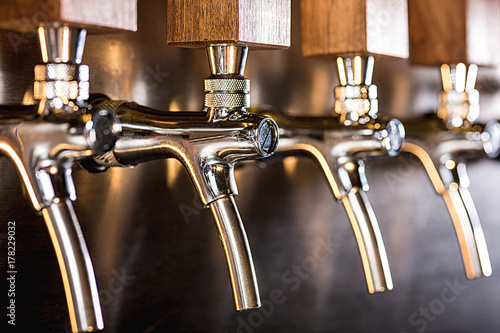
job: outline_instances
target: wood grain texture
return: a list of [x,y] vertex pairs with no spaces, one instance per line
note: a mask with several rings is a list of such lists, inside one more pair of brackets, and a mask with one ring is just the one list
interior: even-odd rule
[[408,37],[406,0],[301,0],[302,52],[304,56],[333,56],[349,54],[376,54],[403,57],[408,57]]
[[172,45],[191,47],[201,47],[217,43],[242,43],[252,47],[267,48],[289,48],[291,36],[291,0],[167,0],[167,44]]
[[77,0],[2,0],[0,3],[0,28],[10,30],[16,30],[26,32],[31,32],[36,30],[40,23],[62,22],[77,26],[89,28],[90,31],[96,31],[104,29],[137,31],[137,0],[87,0],[83,1]]
[[341,1],[337,0],[301,0],[300,8],[302,39],[302,52],[304,56],[322,56],[335,55],[347,53],[366,53],[366,0]]
[[411,61],[416,64],[431,65],[440,65],[444,63],[453,64],[460,62],[477,64],[486,66],[499,64],[500,52],[500,0],[409,0],[410,44]]

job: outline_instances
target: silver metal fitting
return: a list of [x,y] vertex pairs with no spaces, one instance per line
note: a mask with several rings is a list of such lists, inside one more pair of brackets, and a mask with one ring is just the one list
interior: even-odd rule
[[464,63],[460,63],[456,65],[451,65],[443,64],[441,67],[441,73],[443,85],[443,91],[440,92],[439,97],[438,117],[442,119],[448,128],[457,128],[461,127],[468,128],[478,119],[480,111],[479,100],[479,92],[474,87],[477,74],[477,65],[470,65],[468,70]]
[[49,25],[40,27],[38,31],[44,64],[35,66],[34,98],[39,100],[49,102],[44,104],[40,111],[43,115],[49,113],[53,110],[58,110],[59,113],[67,113],[80,112],[85,100],[89,99],[89,68],[85,65],[80,65],[83,53],[86,35],[85,29],[73,28],[66,26]]
[[365,59],[357,56],[353,58],[343,58],[339,57],[337,60],[337,65],[339,73],[340,86],[335,89],[335,101],[334,112],[341,115],[341,122],[347,126],[355,122],[366,123],[371,119],[376,118],[378,111],[377,87],[371,83],[372,79],[374,62],[373,56]]
[[243,76],[248,49],[246,46],[230,44],[222,44],[220,45],[213,45],[207,48],[207,52],[211,71],[211,76],[205,80],[204,86],[205,90],[205,107],[210,108],[237,109],[244,109],[250,107],[250,81]]

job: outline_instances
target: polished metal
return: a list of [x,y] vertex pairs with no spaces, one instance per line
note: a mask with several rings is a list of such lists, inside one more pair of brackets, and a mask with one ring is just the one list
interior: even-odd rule
[[65,26],[39,28],[40,41],[44,60],[49,62],[35,68],[35,95],[40,101],[37,107],[5,107],[0,110],[0,152],[12,160],[21,176],[34,208],[42,213],[50,235],[57,257],[65,290],[72,332],[90,332],[103,329],[103,320],[95,276],[90,256],[72,203],[77,198],[72,176],[72,166],[76,161],[90,158],[95,155],[104,153],[113,148],[121,129],[116,117],[107,110],[92,109],[85,102],[85,94],[79,93],[79,87],[88,86],[88,67],[76,64],[81,60],[85,30],[72,28]]
[[[354,231],[363,265],[369,293],[380,292],[393,289],[393,284],[384,243],[376,217],[366,194],[369,188],[365,172],[364,160],[384,156],[396,156],[401,149],[405,136],[404,127],[398,119],[386,120],[379,116],[377,112],[376,87],[371,82],[373,67],[373,58],[369,57],[363,62],[368,65],[362,66],[361,56],[347,59],[340,58],[337,62],[342,86],[335,89],[336,100],[335,111],[338,115],[334,117],[288,117],[272,112],[260,111],[276,120],[280,129],[280,142],[275,156],[282,157],[306,155],[318,162],[329,183],[331,189],[336,199],[342,202],[346,210]],[[364,67],[364,75],[360,74]]]
[[[278,131],[276,123],[270,118],[245,112],[246,104],[234,103],[230,96],[249,96],[249,84],[243,73],[247,48],[239,45],[218,45],[208,47],[208,52],[212,74],[205,82],[205,112],[171,112],[157,111],[129,102],[113,101],[103,97],[96,97],[90,104],[99,109],[107,109],[117,114],[123,127],[123,135],[118,141],[113,151],[95,159],[97,169],[115,166],[134,166],[140,163],[156,159],[175,158],[181,162],[188,172],[204,207],[210,207],[215,218],[226,255],[236,308],[239,311],[259,307],[260,301],[257,283],[250,249],[245,232],[234,198],[238,193],[234,173],[235,164],[240,161],[271,156],[278,146]],[[221,95],[220,103],[210,103],[212,95]]]
[[241,45],[225,44],[207,46],[207,53],[209,61],[211,76],[205,80],[205,107],[209,108],[230,109],[241,109],[250,107],[250,80],[244,77],[244,72],[248,51],[248,47]]
[[467,174],[465,162],[480,158],[497,156],[500,147],[499,124],[491,123],[486,127],[474,123],[479,115],[479,93],[474,88],[478,66],[471,65],[466,76],[466,67],[463,63],[451,67],[445,64],[441,68],[443,90],[440,94],[440,104],[436,115],[430,115],[423,119],[405,122],[405,127],[407,131],[407,139],[403,147],[403,151],[414,154],[421,160],[437,192],[443,196],[454,225],[460,246],[467,277],[471,279],[491,276],[492,268],[484,234],[477,210],[468,189],[470,184],[469,178]]

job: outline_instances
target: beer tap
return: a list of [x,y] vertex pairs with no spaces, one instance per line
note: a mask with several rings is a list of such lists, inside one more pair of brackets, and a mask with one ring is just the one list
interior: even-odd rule
[[[400,151],[404,137],[404,128],[399,120],[380,117],[377,112],[376,86],[365,81],[356,85],[351,74],[348,83],[335,89],[336,102],[335,115],[328,117],[292,117],[269,113],[264,113],[276,120],[280,129],[280,142],[275,156],[283,158],[289,156],[308,156],[318,163],[324,174],[336,199],[343,204],[353,229],[357,241],[364,270],[369,293],[380,292],[392,289],[393,285],[385,247],[375,213],[366,194],[369,188],[365,170],[365,160],[387,156],[396,156]],[[338,58],[340,75],[347,73],[358,75],[361,70],[361,57],[354,58]],[[370,77],[374,58],[367,57],[368,67],[365,72]],[[352,67],[353,63],[359,63],[357,68]],[[366,109],[366,104],[371,104]]]
[[[301,0],[302,50],[304,56],[325,56],[336,57],[340,83],[335,89],[335,106],[331,116],[321,117],[293,117],[268,112],[264,113],[276,120],[280,129],[280,142],[275,156],[280,157],[305,155],[315,160],[322,169],[336,199],[343,204],[356,237],[369,293],[380,292],[393,289],[393,285],[387,256],[382,236],[375,213],[366,194],[369,188],[365,170],[364,160],[386,156],[396,156],[400,151],[404,138],[404,127],[398,119],[386,119],[378,113],[377,87],[372,83],[374,59],[370,54],[382,54],[399,56],[401,46],[397,43],[387,49],[372,50],[369,46],[374,37],[369,36],[366,21],[360,20],[360,26],[355,26],[348,22],[342,21],[347,8],[350,15],[367,18],[364,11],[364,1],[340,2]],[[401,57],[405,57],[405,28],[398,30],[399,24],[391,21],[396,26],[391,26],[387,36],[391,36],[397,40],[402,40],[403,49]],[[371,42],[361,46],[339,41],[350,40],[351,36]],[[338,24],[344,29],[337,29],[333,24]],[[396,35],[403,32],[401,36]]]
[[[86,102],[89,96],[89,67],[81,64],[87,32],[82,26],[89,27],[103,24],[108,14],[102,13],[93,17],[97,22],[68,16],[81,8],[90,10],[90,6],[70,3],[56,4],[50,17],[45,17],[38,22],[41,16],[33,15],[33,20],[38,27],[28,27],[22,23],[31,18],[31,13],[43,13],[43,4],[35,0],[31,5],[23,1],[24,11],[19,11],[18,4],[11,2],[1,4],[2,28],[16,30],[37,29],[43,63],[35,67],[34,98],[39,101],[35,106],[0,106],[0,153],[10,159],[17,169],[25,186],[34,209],[43,216],[57,256],[65,291],[72,332],[89,332],[103,329],[103,320],[97,286],[92,263],[72,202],[77,198],[72,176],[72,166],[78,161],[102,154],[112,149],[121,131],[121,127],[115,115],[110,110],[94,108]],[[23,13],[26,17],[19,17],[17,13]],[[127,30],[136,30],[133,25]]]
[[[445,1],[434,3],[431,12],[424,8],[431,3],[427,0],[409,1],[411,56],[412,64],[441,65],[442,90],[439,94],[439,105],[436,113],[420,119],[405,121],[407,132],[407,139],[403,147],[403,151],[417,156],[424,166],[437,193],[442,195],[451,216],[458,239],[467,277],[471,279],[490,276],[492,269],[486,242],[478,213],[468,188],[470,184],[466,168],[466,161],[499,155],[499,125],[496,121],[485,125],[475,123],[479,115],[479,92],[474,88],[478,69],[476,63],[487,65],[497,61],[489,56],[488,47],[480,38],[470,43],[465,43],[465,37],[481,36],[480,27],[474,20],[486,20],[494,11],[489,11],[487,2],[485,7],[473,1],[461,2]],[[475,6],[482,8],[484,15],[478,16],[471,15]],[[466,35],[455,34],[458,30],[466,32]],[[446,12],[447,20],[440,20]],[[452,43],[453,47],[443,47]]]
[[[284,48],[289,46],[290,1],[270,1],[253,8],[239,8],[240,13],[229,12],[230,6],[217,7],[218,3],[207,0],[193,3],[191,7],[182,6],[182,1],[172,0],[168,3],[168,43],[174,45],[206,45],[211,75],[204,81],[205,93],[203,112],[157,111],[131,102],[113,101],[101,96],[93,100],[92,105],[117,113],[123,128],[123,135],[118,141],[113,151],[94,159],[94,167],[132,166],[155,159],[176,158],[184,165],[205,208],[210,208],[214,217],[226,257],[235,304],[237,311],[260,307],[260,300],[252,257],[245,230],[234,199],[238,192],[234,176],[234,167],[239,161],[267,157],[273,154],[278,144],[278,132],[276,124],[271,118],[246,112],[250,104],[250,81],[243,76],[249,45]],[[236,20],[245,19],[250,24],[245,26],[249,35],[234,35],[232,31],[215,28],[197,27],[196,24],[226,24],[219,20],[220,10],[227,11],[227,15]],[[195,17],[214,14],[213,20],[202,22]],[[264,28],[277,33],[273,36],[266,34],[257,34]],[[274,21],[262,20],[257,16],[262,14],[264,9],[267,18],[274,17]],[[217,36],[203,35],[206,33],[222,34]],[[190,22],[194,25],[184,26],[183,22]],[[283,37],[287,37],[274,41],[276,37]],[[229,28],[240,29],[237,25]]]

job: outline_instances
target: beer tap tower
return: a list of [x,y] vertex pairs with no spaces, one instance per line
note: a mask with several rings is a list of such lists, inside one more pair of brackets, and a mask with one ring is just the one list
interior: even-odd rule
[[[302,52],[305,57],[320,56],[336,59],[341,85],[335,88],[335,106],[331,116],[323,117],[292,117],[271,113],[264,113],[276,120],[280,128],[280,144],[275,155],[283,158],[287,156],[309,156],[320,165],[337,200],[343,203],[355,234],[366,278],[369,293],[380,292],[393,289],[393,285],[385,247],[375,213],[366,194],[369,188],[366,176],[364,163],[366,159],[398,155],[404,139],[404,128],[398,119],[386,119],[378,113],[377,87],[372,83],[374,60],[373,55],[387,55],[401,57],[406,57],[408,52],[406,9],[399,14],[390,16],[391,20],[388,27],[378,27],[387,31],[377,31],[383,35],[374,35],[370,28],[378,12],[385,9],[387,1],[375,2],[362,0],[335,2],[331,1],[301,0]],[[348,22],[346,18],[354,19]]]
[[237,311],[260,307],[260,299],[251,252],[242,221],[234,199],[238,193],[233,168],[238,161],[267,157],[275,152],[278,142],[278,130],[275,122],[269,117],[251,114],[246,111],[250,104],[250,81],[243,76],[248,48],[287,48],[290,44],[290,0],[277,0],[256,2],[241,0],[211,1],[207,0],[195,1],[167,0],[167,42],[171,45],[187,47],[206,47],[211,74],[204,82],[205,95],[203,111],[183,112],[156,111],[131,102],[113,101],[99,96],[92,101],[95,105],[117,113],[123,127],[123,134],[113,151],[94,160],[94,168],[121,166],[132,166],[155,159],[176,158],[184,165],[205,208],[211,208],[225,252]]
[[13,2],[1,2],[0,7],[0,27],[6,29],[38,32],[43,64],[35,66],[34,98],[40,101],[36,106],[3,106],[0,111],[0,152],[14,163],[23,181],[35,210],[43,215],[58,259],[65,290],[72,332],[88,332],[103,329],[103,321],[97,287],[92,263],[72,202],[77,199],[72,177],[72,166],[78,161],[102,154],[112,149],[121,131],[121,126],[113,113],[104,109],[93,108],[87,101],[89,94],[89,67],[81,64],[87,29],[102,28],[125,30],[136,30],[136,1],[112,1],[106,4],[106,11],[98,1],[76,2],[46,2],[26,0]]
[[455,1],[409,0],[410,47],[412,64],[440,66],[443,90],[439,94],[439,105],[436,113],[426,118],[404,122],[407,129],[407,140],[403,146],[403,151],[416,155],[422,162],[437,192],[443,196],[452,219],[458,239],[467,277],[471,279],[492,275],[492,269],[485,239],[479,216],[468,188],[470,184],[466,168],[466,162],[480,158],[497,156],[499,149],[499,124],[493,121],[487,125],[476,123],[479,113],[479,92],[474,88],[479,65],[489,66],[497,64],[500,56],[499,40],[500,2],[487,0],[473,1],[467,0]]

